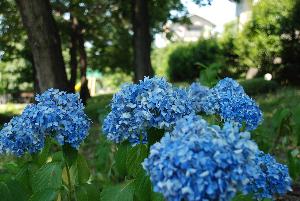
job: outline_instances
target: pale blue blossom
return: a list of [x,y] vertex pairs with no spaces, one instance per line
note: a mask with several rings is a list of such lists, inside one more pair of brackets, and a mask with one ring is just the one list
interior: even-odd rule
[[204,98],[207,94],[209,92],[209,88],[200,84],[200,83],[195,82],[190,85],[191,86],[187,89],[188,91],[188,95],[190,100],[191,100],[193,107],[196,112],[201,112],[203,110],[201,106],[201,102],[202,98]]
[[227,201],[232,199],[241,188],[249,182],[249,175],[255,175],[254,160],[256,151],[258,151],[257,146],[250,138],[250,134],[246,132],[240,133],[237,128],[228,123],[222,128],[215,126],[211,126],[204,120],[200,117],[192,114],[185,117],[178,121],[173,131],[163,137],[161,141],[151,146],[149,156],[143,163],[144,168],[150,176],[154,191],[163,194],[167,201],[177,201],[186,200],[190,201],[207,200],[214,200]]
[[216,86],[209,90],[208,94],[201,100],[201,108],[208,114],[219,114],[224,121],[228,121],[236,123],[240,128],[244,123],[247,130],[252,130],[256,128],[262,121],[262,113],[259,107],[254,100],[249,97],[244,91],[243,89],[237,82],[230,78],[227,78],[220,80]]
[[88,134],[88,130],[90,126],[90,121],[84,112],[84,108],[78,95],[59,91],[56,89],[50,89],[42,94],[36,96],[36,103],[27,106],[20,116],[14,117],[9,123],[5,124],[3,128],[0,132],[0,153],[11,153],[15,155],[20,156],[26,152],[33,153],[39,152],[44,146],[45,137],[54,137],[60,145],[69,144],[74,148],[78,149],[79,146]]
[[290,178],[287,166],[279,163],[274,159],[271,155],[261,152],[257,154],[255,161],[257,171],[256,178],[253,178],[254,174],[250,179],[250,183],[246,186],[245,185],[245,190],[249,192],[254,194],[254,197],[260,200],[264,198],[269,198],[275,200],[276,196],[281,196],[292,190],[291,187],[291,178]]
[[183,89],[175,88],[163,78],[156,77],[152,78],[145,77],[144,79],[137,84],[129,84],[123,85],[120,91],[114,95],[111,105],[112,110],[105,119],[103,125],[103,129],[104,133],[108,139],[114,142],[119,143],[125,140],[136,143],[140,142],[145,143],[147,142],[147,129],[154,128],[169,130],[174,126],[175,121],[187,114],[190,114],[193,110],[191,102],[188,97],[187,92]]

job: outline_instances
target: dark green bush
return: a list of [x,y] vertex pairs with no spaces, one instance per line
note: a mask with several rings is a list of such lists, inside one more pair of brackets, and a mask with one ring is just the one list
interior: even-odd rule
[[214,37],[210,39],[201,39],[195,43],[190,43],[183,45],[178,46],[174,51],[170,54],[168,64],[169,67],[167,73],[171,81],[181,82],[179,81],[192,81],[199,77],[200,71],[206,67],[221,60],[222,56],[221,55],[221,50],[217,41]]
[[244,87],[244,89],[248,95],[254,95],[266,93],[274,91],[277,89],[278,89],[279,85],[276,81],[270,80],[272,81],[267,81],[262,78],[253,78],[255,79],[245,80],[239,83]]

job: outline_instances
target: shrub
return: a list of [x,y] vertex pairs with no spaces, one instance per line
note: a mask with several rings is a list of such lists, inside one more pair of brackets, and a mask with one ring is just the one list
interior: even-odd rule
[[158,48],[153,50],[152,52],[151,59],[152,65],[156,75],[161,76],[168,77],[168,73],[169,63],[168,63],[170,55],[179,47],[183,46],[185,44],[181,43],[171,43],[173,44],[169,44],[167,47],[163,48]]
[[[254,130],[262,122],[262,113],[254,101],[246,95],[242,87],[234,80],[227,78],[220,81],[211,89],[203,90],[202,86],[193,84],[187,91],[173,86],[164,79],[156,77],[151,79],[147,78],[137,84],[128,84],[123,86],[121,90],[114,95],[111,106],[111,111],[106,118],[102,128],[107,139],[117,144],[116,161],[116,170],[121,173],[125,181],[119,185],[104,187],[102,197],[112,201],[116,197],[124,197],[126,192],[129,201],[134,195],[139,200],[155,200],[156,195],[162,201],[161,194],[167,200],[177,201],[184,200],[216,200],[231,201],[238,191],[259,199],[268,198],[274,198],[279,195],[283,195],[290,190],[291,180],[286,166],[279,163],[271,156],[260,151],[247,130]],[[222,126],[212,125],[203,118],[212,115],[219,119]],[[195,104],[199,104],[202,116],[195,115]],[[204,97],[199,99],[199,95]],[[116,192],[113,196],[111,192]]]
[[279,85],[276,81],[270,80],[272,81],[267,81],[262,78],[253,78],[255,79],[245,80],[240,83],[244,88],[247,94],[251,95],[255,95],[265,93],[271,92],[276,90],[277,88],[278,90]]
[[272,75],[277,79],[285,82],[299,85],[300,66],[299,59],[299,53],[300,47],[298,30],[300,26],[299,19],[300,4],[299,1],[287,0],[280,0],[276,1],[270,0],[264,0],[259,2],[253,7],[252,16],[238,36],[235,39],[236,48],[234,50],[239,57],[239,64],[245,68],[254,67],[259,68],[261,74],[272,72]]
[[168,71],[168,75],[171,81],[192,81],[199,77],[200,71],[203,66],[208,66],[213,63],[218,62],[222,58],[221,53],[220,47],[215,38],[209,39],[201,39],[195,43],[190,43],[177,47],[170,55],[168,63],[169,66]]

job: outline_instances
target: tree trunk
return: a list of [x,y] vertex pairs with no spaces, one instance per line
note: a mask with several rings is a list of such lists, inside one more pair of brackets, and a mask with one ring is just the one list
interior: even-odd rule
[[146,76],[153,76],[153,69],[152,69],[150,56],[151,50],[151,38],[149,21],[148,6],[148,1],[142,0],[132,0],[132,17],[133,33],[134,31],[133,37],[134,59],[134,61],[135,83],[142,79]]
[[33,75],[32,79],[34,80],[33,85],[35,95],[36,94],[40,93],[39,83],[38,81],[37,74],[34,61],[33,59],[33,55],[31,53],[29,59],[29,60],[32,66],[33,71]]
[[53,17],[51,11],[49,0],[15,0],[19,8],[24,26],[27,32],[35,66],[39,83],[39,87],[42,92],[46,90],[51,87],[56,88],[63,90],[68,90],[68,82],[66,74],[65,67],[62,54],[60,37]]
[[86,105],[88,97],[89,98],[90,98],[90,94],[88,88],[88,81],[86,76],[87,66],[87,57],[84,45],[84,40],[83,31],[81,28],[80,31],[78,34],[78,43],[79,59],[80,67],[81,79],[81,83],[80,96],[84,105]]
[[73,93],[75,91],[75,87],[77,75],[77,68],[78,64],[77,59],[77,30],[78,22],[76,18],[71,15],[70,18],[71,27],[70,34],[70,47],[69,51],[70,57],[70,62],[71,74],[69,82],[70,84],[70,89]]

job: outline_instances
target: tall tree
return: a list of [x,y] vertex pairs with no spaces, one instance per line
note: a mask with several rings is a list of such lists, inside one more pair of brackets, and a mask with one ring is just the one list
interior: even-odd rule
[[[172,16],[170,11],[175,10],[183,15],[187,15],[187,11],[180,0],[159,0],[161,1],[153,0],[148,1],[140,0],[131,0],[132,25],[133,33],[133,45],[135,81],[141,80],[145,76],[151,76],[154,74],[151,63],[151,44],[153,40],[153,35],[156,33],[161,31],[163,26],[167,20],[178,21],[182,16]],[[194,0],[194,2],[200,6],[210,4],[212,0]]]
[[86,73],[87,71],[87,55],[84,44],[85,43],[84,38],[84,30],[80,28],[77,35],[78,43],[78,47],[80,66],[80,72],[81,80],[80,78],[81,83],[80,96],[82,98],[83,102],[83,104],[86,104],[86,101],[90,96],[88,88],[88,82]]
[[[34,86],[35,92],[39,92],[34,69],[33,57],[31,53],[30,49],[28,45],[28,39],[19,14],[17,13],[17,9],[14,0],[4,0],[0,2],[0,17],[1,15],[0,32],[0,74],[1,78],[0,90],[3,93],[11,93],[18,94],[23,86],[26,85],[30,88],[30,86],[33,82]],[[18,63],[17,67],[11,67],[12,62]],[[6,87],[1,87],[6,85]]]
[[19,10],[21,14],[22,20],[27,32],[35,66],[40,90],[44,91],[52,87],[64,90],[68,90],[68,82],[63,58],[62,54],[60,37],[53,17],[51,9],[49,0],[33,0],[29,1],[25,0],[16,0]]
[[150,29],[148,9],[148,1],[140,0],[132,0],[132,17],[133,35],[134,61],[135,83],[142,79],[146,76],[153,76],[153,69],[152,69],[150,56],[151,52],[151,41],[152,41],[150,33]]
[[77,41],[77,36],[78,22],[77,18],[70,14],[70,45],[69,49],[70,59],[70,71],[71,73],[69,82],[70,86],[70,88],[73,92],[75,90],[75,86],[77,77],[77,67],[78,69],[77,52],[78,48]]

